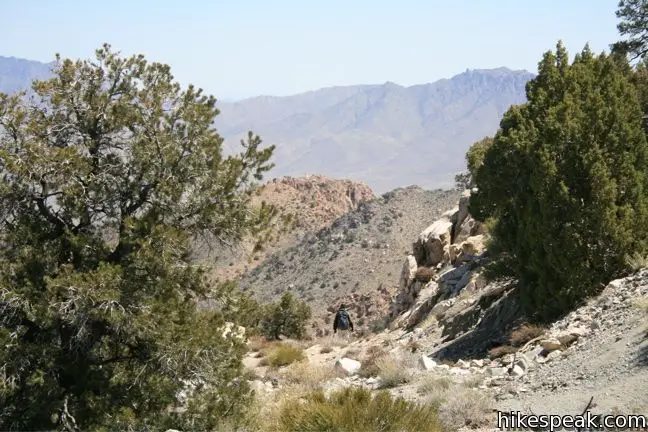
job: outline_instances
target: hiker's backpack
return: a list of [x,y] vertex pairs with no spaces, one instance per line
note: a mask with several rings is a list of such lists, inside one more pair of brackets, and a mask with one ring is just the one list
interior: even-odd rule
[[349,316],[346,310],[340,310],[338,313],[338,329],[345,330],[349,329]]

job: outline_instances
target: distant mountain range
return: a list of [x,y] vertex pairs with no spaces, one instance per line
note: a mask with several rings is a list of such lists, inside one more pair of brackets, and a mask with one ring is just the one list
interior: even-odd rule
[[[502,115],[511,105],[525,102],[525,85],[534,75],[529,72],[499,68],[495,69],[468,70],[456,76],[431,83],[405,87],[390,82],[380,85],[359,85],[327,88],[285,97],[261,96],[234,102],[219,102],[220,114],[214,124],[225,138],[229,149],[233,150],[249,128],[263,138],[265,143],[278,145],[275,155],[276,168],[269,174],[274,177],[321,174],[334,178],[347,178],[367,182],[377,194],[402,186],[417,185],[426,188],[444,188],[452,185],[454,174],[465,167],[464,154],[474,141],[496,132]],[[33,78],[41,79],[48,76],[50,66],[44,63],[0,56],[0,92],[12,92],[26,88]]]

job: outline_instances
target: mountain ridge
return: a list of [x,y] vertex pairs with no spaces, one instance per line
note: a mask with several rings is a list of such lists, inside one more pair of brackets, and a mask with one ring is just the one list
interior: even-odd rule
[[[464,155],[470,145],[485,136],[494,134],[505,111],[512,105],[526,102],[525,86],[535,75],[527,71],[499,67],[491,69],[469,69],[452,77],[427,83],[404,86],[391,81],[380,84],[365,84],[327,87],[287,96],[262,95],[231,102],[217,101],[220,114],[213,123],[225,140],[225,152],[238,152],[238,144],[250,130],[262,137],[265,143],[276,145],[275,167],[267,176],[277,177],[319,174],[332,178],[343,178],[365,182],[378,194],[400,187],[416,185],[428,189],[453,187],[454,174],[465,168]],[[32,78],[45,79],[51,66],[41,62],[0,57],[0,91],[9,92],[27,88]]]

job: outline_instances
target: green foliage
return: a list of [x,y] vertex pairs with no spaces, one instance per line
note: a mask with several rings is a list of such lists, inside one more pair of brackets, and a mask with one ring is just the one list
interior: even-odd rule
[[306,302],[297,300],[291,292],[285,292],[278,302],[265,305],[262,319],[260,323],[260,330],[263,335],[272,339],[279,339],[281,335],[292,338],[300,339],[306,336],[306,325],[312,314],[311,310]]
[[644,0],[620,0],[617,5],[616,17],[620,19],[617,28],[621,35],[627,38],[612,45],[615,52],[630,55],[632,59],[643,58],[648,51],[648,1]]
[[[263,205],[251,210],[248,204],[263,175],[271,166],[272,146],[261,150],[261,140],[250,133],[239,154],[224,157],[221,138],[211,125],[218,112],[215,99],[192,86],[182,90],[166,65],[147,62],[142,55],[122,59],[105,45],[92,61],[58,60],[54,78],[33,84],[34,97],[0,95],[0,259],[0,430],[131,430],[176,428],[186,430],[205,430],[242,416],[249,396],[244,382],[233,385],[240,374],[244,343],[217,330],[225,324],[222,314],[198,311],[196,305],[210,291],[203,269],[189,264],[192,238],[201,234],[224,242],[236,242],[249,235],[262,239],[277,210]],[[204,384],[196,388],[185,413],[178,413],[176,395],[190,379]]]
[[280,367],[289,365],[295,362],[303,360],[305,357],[301,348],[289,344],[281,343],[273,347],[273,348],[268,355],[268,364],[273,367]]
[[493,142],[493,137],[486,137],[474,143],[469,149],[466,154],[466,158],[467,166],[469,172],[472,178],[474,179],[477,171],[482,164],[486,153],[488,149],[492,146]]
[[321,390],[313,392],[306,397],[305,403],[288,403],[281,408],[279,431],[300,431],[305,432],[325,431],[354,432],[377,431],[383,432],[410,431],[433,432],[441,431],[442,427],[437,419],[437,405],[419,405],[400,398],[395,399],[385,390],[372,397],[371,391],[360,388],[346,388],[333,393],[327,399]]
[[263,311],[263,307],[250,295],[239,290],[236,282],[228,281],[218,285],[212,298],[216,301],[216,309],[219,310],[225,321],[230,322],[245,327],[247,336],[253,336],[258,332],[258,328],[261,322],[261,315]]
[[625,255],[645,252],[648,229],[647,170],[648,147],[642,128],[642,113],[636,88],[632,83],[632,71],[619,56],[593,55],[587,46],[570,65],[565,48],[559,42],[555,53],[547,52],[540,63],[538,76],[527,85],[527,104],[511,107],[504,116],[493,142],[476,174],[478,192],[472,196],[469,211],[479,221],[490,220],[492,240],[490,250],[500,274],[518,276],[521,300],[527,312],[539,319],[550,319],[570,309],[587,296],[598,292],[602,284],[623,272]]

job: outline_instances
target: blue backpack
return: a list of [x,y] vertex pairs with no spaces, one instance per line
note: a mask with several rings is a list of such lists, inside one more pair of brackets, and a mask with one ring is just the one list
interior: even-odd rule
[[349,329],[349,316],[346,310],[340,310],[338,313],[338,329],[342,330],[346,330]]

